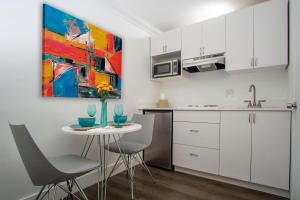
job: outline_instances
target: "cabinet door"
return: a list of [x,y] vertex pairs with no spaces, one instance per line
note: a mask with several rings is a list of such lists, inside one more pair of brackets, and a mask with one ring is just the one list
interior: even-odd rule
[[250,181],[251,142],[251,121],[249,112],[237,111],[225,111],[221,113],[220,143],[220,175],[228,177],[246,181]]
[[176,51],[180,51],[181,49],[181,30],[179,29],[176,29],[169,31],[165,33],[164,34],[166,46],[165,53],[175,52]]
[[290,150],[290,112],[254,112],[255,117],[253,121],[252,132],[252,154],[251,177],[251,182],[260,184],[283,189],[288,190],[289,188]]
[[203,30],[203,41],[204,51],[204,55],[209,55],[213,54],[224,53],[225,51],[225,34],[226,36],[225,29],[225,16],[220,16],[222,17],[217,17],[203,22],[202,24]]
[[202,36],[202,23],[199,23],[184,27],[182,30],[182,59],[187,59],[197,57],[199,57],[201,52],[201,48],[203,47]]
[[226,71],[230,71],[248,69],[253,69],[252,63],[253,53],[253,6],[245,9],[235,12],[226,16]]
[[288,63],[288,4],[286,0],[273,0],[254,6],[254,56],[256,61],[255,64],[255,68],[269,67],[276,66],[286,66]]
[[151,38],[151,56],[159,55],[164,53],[165,43],[165,35],[163,34],[161,35],[155,36]]

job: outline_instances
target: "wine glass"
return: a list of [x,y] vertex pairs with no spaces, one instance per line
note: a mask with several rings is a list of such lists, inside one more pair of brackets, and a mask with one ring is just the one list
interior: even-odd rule
[[114,110],[115,116],[122,116],[123,114],[123,105],[121,104],[116,104]]
[[90,117],[94,117],[96,114],[96,105],[94,104],[89,104],[87,109],[87,113]]

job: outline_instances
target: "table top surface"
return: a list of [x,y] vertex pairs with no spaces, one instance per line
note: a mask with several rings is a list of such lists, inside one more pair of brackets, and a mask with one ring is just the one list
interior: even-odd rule
[[120,128],[116,128],[113,126],[108,126],[103,128],[101,127],[83,131],[80,131],[72,129],[70,126],[63,126],[61,130],[65,133],[77,135],[103,135],[116,134],[120,134],[132,132],[137,131],[142,129],[142,125],[135,123],[133,123],[127,126],[124,126]]

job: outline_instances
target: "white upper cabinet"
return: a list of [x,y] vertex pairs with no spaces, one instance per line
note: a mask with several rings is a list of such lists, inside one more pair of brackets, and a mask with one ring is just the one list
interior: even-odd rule
[[213,54],[224,53],[225,51],[225,16],[220,16],[222,17],[218,17],[205,21],[204,21],[202,26],[203,28],[202,32],[203,38],[203,48],[204,46],[203,53],[205,55],[209,55]]
[[256,69],[270,67],[286,67],[288,63],[288,4],[287,0],[271,0],[237,12],[230,14],[226,16],[226,71],[231,71],[247,69]]
[[166,49],[166,53],[172,53],[170,52],[180,51],[181,49],[181,30],[179,29],[174,29],[176,30],[169,31],[165,33]]
[[203,22],[191,25],[183,28],[182,31],[182,59],[187,59],[207,55],[213,54],[224,53],[225,51],[225,16],[220,16],[222,17],[217,17]]
[[221,112],[220,142],[220,175],[245,181],[250,181],[251,150],[251,121],[249,112],[231,111]]
[[291,115],[290,112],[254,112],[253,124],[252,129],[252,154],[251,177],[251,182],[264,185],[287,190],[289,189],[290,156],[290,120]]
[[165,35],[163,34],[159,35],[158,35],[151,38],[151,56],[159,55],[164,53],[165,49]]
[[203,44],[202,35],[202,23],[198,23],[188,26],[184,27],[182,30],[182,51],[181,53],[182,59],[187,59],[201,56]]
[[254,42],[255,40],[254,50],[255,68],[259,68],[273,66],[286,66],[288,63],[288,4],[286,0],[273,0],[260,4],[256,5],[254,8]]
[[169,53],[182,50],[181,49],[181,30],[179,29],[174,29],[176,30],[172,30],[151,38],[151,56],[154,56]]
[[251,6],[250,8],[244,9],[230,14],[226,16],[226,71],[238,70],[247,69],[253,68],[252,64],[253,60],[253,9]]

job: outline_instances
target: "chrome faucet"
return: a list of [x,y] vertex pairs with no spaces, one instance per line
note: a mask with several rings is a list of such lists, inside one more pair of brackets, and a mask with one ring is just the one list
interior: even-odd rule
[[252,107],[256,107],[256,88],[254,84],[251,84],[249,90],[249,92],[252,92],[253,90],[253,98]]
[[254,84],[251,84],[249,90],[249,92],[253,92],[253,98],[252,102],[251,100],[246,100],[243,102],[248,103],[248,108],[260,108],[262,107],[262,103],[266,102],[266,100],[258,100],[258,102],[256,102],[256,88]]

